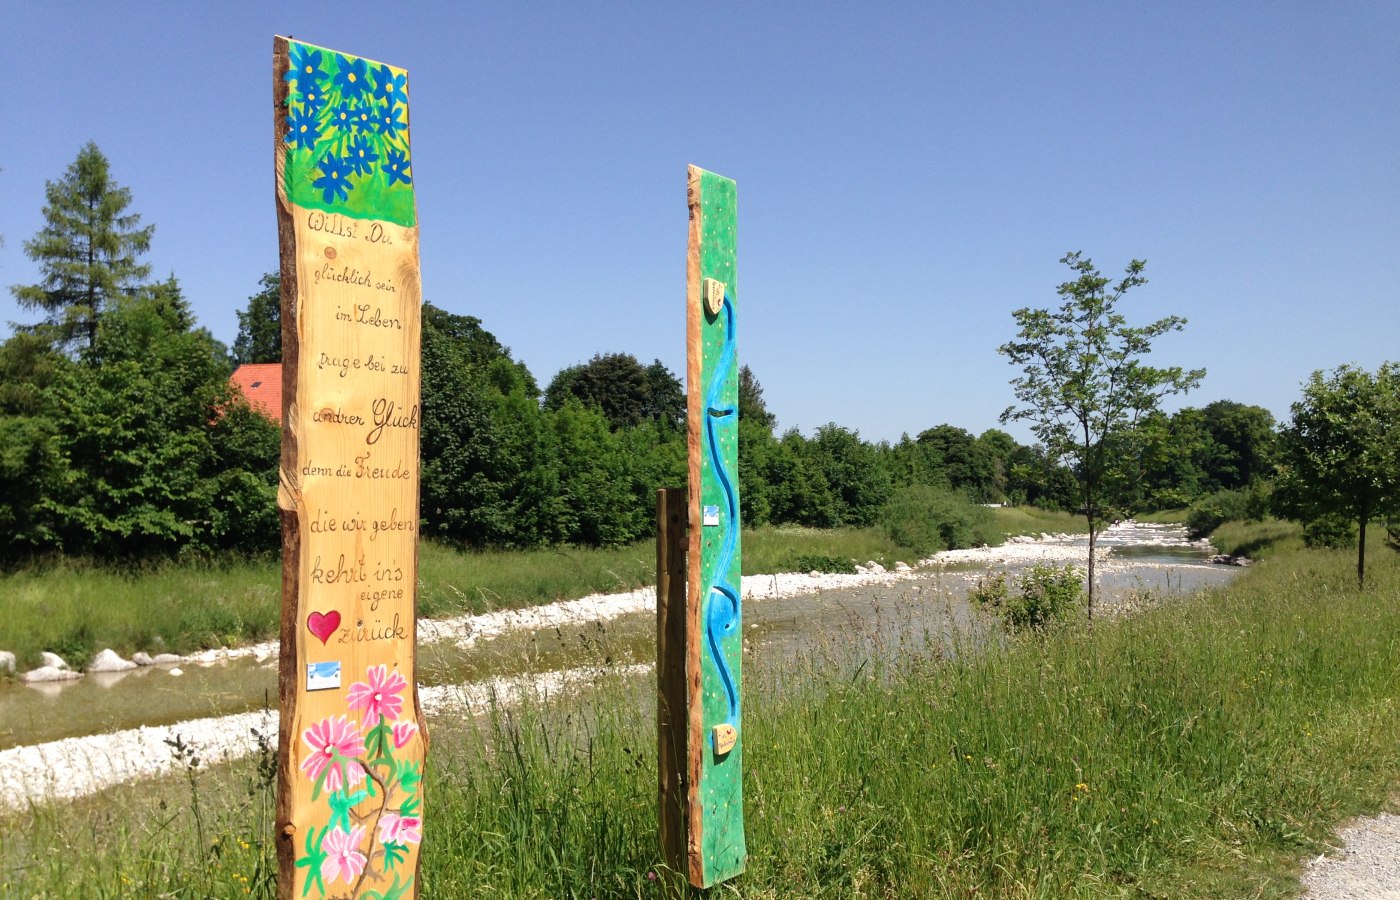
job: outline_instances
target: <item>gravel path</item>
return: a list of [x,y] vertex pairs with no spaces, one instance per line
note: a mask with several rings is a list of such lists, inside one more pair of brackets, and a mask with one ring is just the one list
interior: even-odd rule
[[1321,855],[1309,862],[1302,877],[1306,900],[1352,900],[1358,898],[1400,898],[1400,816],[1383,812],[1378,816],[1357,819],[1340,829],[1337,836],[1344,846],[1329,855]]

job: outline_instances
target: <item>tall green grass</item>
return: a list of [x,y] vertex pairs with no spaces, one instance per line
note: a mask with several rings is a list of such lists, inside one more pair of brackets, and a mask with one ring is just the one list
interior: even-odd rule
[[1045,510],[1034,507],[1019,506],[995,508],[991,510],[995,519],[996,525],[1006,536],[1047,533],[1087,534],[1088,530],[1087,522],[1083,516],[1056,510]]
[[[1265,560],[1224,591],[1158,605],[1121,620],[946,656],[916,655],[899,646],[854,666],[838,649],[775,660],[755,649],[746,659],[745,744],[748,871],[719,894],[761,898],[985,896],[992,897],[1291,897],[1296,866],[1346,817],[1373,810],[1400,785],[1400,683],[1393,675],[1400,614],[1400,557],[1377,554],[1371,588],[1357,590],[1349,552],[1290,550]],[[438,724],[430,760],[422,895],[452,897],[662,897],[677,881],[658,856],[654,735],[649,683],[601,674],[592,691],[510,711],[498,708],[478,729],[465,720]],[[0,818],[0,895],[65,897],[267,895],[271,837],[259,811],[265,791],[252,762],[198,774],[204,822],[194,821],[185,778],[117,789],[102,797]]]
[[[1269,518],[1258,522],[1234,520],[1223,523],[1208,535],[1210,541],[1222,554],[1260,558],[1282,552],[1296,551],[1302,548],[1302,526],[1296,522]],[[1368,542],[1368,551],[1372,548]]]
[[1163,524],[1180,524],[1186,521],[1188,509],[1184,508],[1161,510],[1145,513],[1137,513],[1134,518],[1139,522]]
[[883,529],[877,527],[820,529],[795,526],[767,527],[743,532],[742,555],[743,575],[810,570],[814,566],[804,563],[816,558],[826,558],[852,564],[863,564],[872,560],[888,567],[900,560],[912,565],[918,561],[918,553],[891,540]]
[[126,655],[137,650],[184,653],[207,647],[216,647],[276,638],[280,605],[279,568],[271,559],[229,560],[167,565],[127,573],[78,561],[66,561],[11,573],[0,578],[0,649],[15,652],[23,665],[36,663],[40,651],[58,652],[72,667],[80,667],[97,651],[108,646]]

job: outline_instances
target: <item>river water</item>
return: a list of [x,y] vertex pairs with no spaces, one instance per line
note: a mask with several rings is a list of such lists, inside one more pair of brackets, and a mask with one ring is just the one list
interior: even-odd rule
[[[975,641],[980,617],[965,600],[968,591],[989,571],[986,561],[919,570],[915,576],[887,584],[869,584],[759,600],[746,599],[743,609],[746,657],[786,658],[824,646],[851,660],[937,646],[952,653],[971,636]],[[0,682],[0,749],[141,726],[161,726],[192,719],[252,711],[277,702],[277,661],[246,658],[205,665],[185,663],[178,677],[162,666],[41,685]],[[655,613],[647,609],[600,622],[582,622],[544,629],[521,629],[485,640],[464,651],[450,641],[424,645],[418,657],[422,685],[462,684],[496,676],[558,671],[589,663],[642,664],[654,662]],[[1210,547],[1188,543],[1180,528],[1130,525],[1105,531],[1099,543],[1112,551],[1098,568],[1101,608],[1111,611],[1123,598],[1144,591],[1165,594],[1188,593],[1223,584],[1241,570],[1209,564]],[[1087,536],[1059,538],[1033,546],[1059,551],[1059,560],[1087,556]],[[992,567],[1015,573],[1039,560],[1011,553]]]

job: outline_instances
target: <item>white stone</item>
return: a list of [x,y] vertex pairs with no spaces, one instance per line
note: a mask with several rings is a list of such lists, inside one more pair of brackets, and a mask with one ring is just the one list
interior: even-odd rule
[[183,676],[183,670],[178,667],[173,667],[168,670],[168,674],[175,677]]
[[7,651],[0,651],[0,671],[14,673],[16,668],[16,658],[13,652]]
[[272,655],[270,650],[260,645],[258,647],[254,648],[253,657],[256,662],[260,663],[265,661]]
[[81,673],[62,668],[46,665],[27,672],[20,676],[21,681],[32,684],[76,679],[82,677]]
[[87,671],[91,673],[116,672],[122,672],[137,668],[137,663],[122,658],[114,651],[109,648],[101,651],[93,658],[87,667]]
[[869,561],[866,565],[867,571],[872,574],[882,575],[888,573],[884,566],[874,561]]
[[148,654],[143,651],[139,651],[133,654],[132,661],[139,666],[150,666],[155,664],[153,658]]
[[166,653],[162,653],[155,656],[152,661],[154,665],[166,665],[177,664],[183,662],[184,658],[176,654]]
[[897,561],[895,564],[895,571],[902,573],[912,571],[911,567],[906,563],[902,561]]
[[45,651],[40,654],[41,660],[41,667],[60,669],[65,670],[69,668],[67,662],[61,657],[51,652]]
[[854,566],[855,574],[860,575],[865,575],[870,574],[869,570],[865,566],[859,565]]

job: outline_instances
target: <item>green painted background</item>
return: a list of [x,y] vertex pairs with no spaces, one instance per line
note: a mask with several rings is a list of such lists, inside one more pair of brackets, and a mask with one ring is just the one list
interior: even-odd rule
[[297,206],[364,219],[378,219],[409,227],[416,224],[411,152],[409,146],[407,73],[403,69],[298,41],[288,39],[289,65],[283,79],[287,82],[284,184],[288,199]]
[[[743,727],[740,722],[738,743],[726,757],[715,759],[710,730],[727,719],[728,707],[721,678],[704,645],[705,617],[702,612],[701,684],[703,711],[703,760],[699,792],[703,821],[701,848],[704,864],[705,887],[742,873],[746,862],[742,794]],[[737,327],[738,313],[735,264],[736,182],[704,171],[700,181],[701,219],[700,277],[723,281],[734,312],[733,321]],[[705,444],[702,428],[701,504],[719,506],[722,512],[720,527],[702,527],[701,558],[702,597],[708,598],[716,579],[730,586],[740,597],[741,555],[738,539],[740,521],[724,521],[723,512],[727,503]],[[725,338],[725,316],[702,313],[701,399],[710,396]],[[722,460],[737,495],[737,412],[717,432]],[[720,643],[723,656],[737,687],[741,682],[742,621]],[[738,361],[735,357],[719,393],[720,405],[737,409]],[[715,572],[725,529],[735,529],[736,549],[725,572]]]

